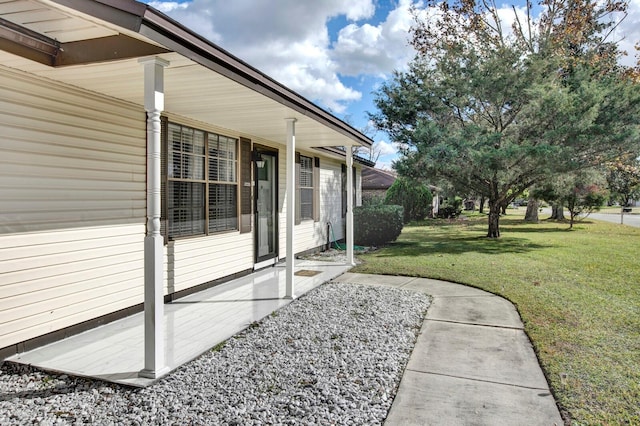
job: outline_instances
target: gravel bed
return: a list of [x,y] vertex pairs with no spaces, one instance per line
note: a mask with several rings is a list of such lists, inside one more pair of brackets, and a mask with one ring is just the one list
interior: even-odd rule
[[217,425],[308,424],[370,425],[382,423],[386,417],[429,303],[428,296],[404,290],[343,283],[328,283],[319,287],[193,361],[183,366],[149,388],[138,389],[97,381],[42,372],[6,364],[0,369],[0,424],[38,424],[42,425],[65,424],[213,424]]

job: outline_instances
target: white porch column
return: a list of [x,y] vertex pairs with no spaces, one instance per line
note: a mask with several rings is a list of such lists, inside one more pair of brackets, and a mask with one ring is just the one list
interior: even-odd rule
[[160,115],[164,108],[164,87],[163,77],[164,69],[169,63],[157,57],[139,59],[144,68],[144,95],[145,109],[147,113],[147,174],[146,178],[147,186],[147,215],[146,236],[144,242],[144,273],[145,277],[144,298],[144,318],[145,322],[144,337],[144,369],[139,372],[140,377],[157,378],[167,373],[170,369],[165,365],[164,352],[163,261],[163,238],[160,232],[161,202],[161,126]]
[[295,123],[297,120],[293,118],[286,119],[287,132],[286,155],[286,192],[287,196],[286,219],[286,291],[285,298],[291,299],[295,298],[294,285],[294,232],[296,203],[295,195],[296,189],[296,184],[295,180],[296,176],[295,169],[296,165],[295,160]]
[[346,153],[347,177],[347,201],[346,224],[346,244],[347,264],[350,265],[355,266],[354,255],[354,231],[353,200],[354,196],[353,187],[354,184],[353,179],[353,151],[351,146],[346,146],[345,149]]

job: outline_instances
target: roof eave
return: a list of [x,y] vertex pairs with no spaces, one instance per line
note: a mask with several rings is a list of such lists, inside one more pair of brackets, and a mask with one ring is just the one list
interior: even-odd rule
[[148,5],[132,0],[51,0],[54,2],[142,35],[232,80],[321,123],[348,138],[358,145],[371,147],[373,141],[351,126],[268,76],[245,62],[159,11]]
[[[346,158],[346,153],[344,150],[337,147],[316,147],[315,149],[333,154],[337,156]],[[353,158],[354,162],[358,163],[371,168],[375,167],[375,162],[360,156],[354,154]]]

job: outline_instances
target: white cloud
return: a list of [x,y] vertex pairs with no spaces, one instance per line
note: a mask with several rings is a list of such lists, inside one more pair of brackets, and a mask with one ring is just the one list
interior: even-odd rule
[[409,43],[409,30],[414,21],[410,11],[412,0],[401,0],[396,8],[390,12],[385,21],[376,26],[365,23],[361,25],[354,23],[348,25],[339,32],[338,38],[333,47],[332,57],[340,65],[338,70],[342,75],[357,76],[363,74],[368,74],[382,76],[388,75],[392,70],[404,68],[413,57],[415,52]]
[[376,163],[375,168],[378,169],[388,171],[393,171],[393,162],[396,158],[387,158],[383,159],[381,156]]
[[[513,37],[513,26],[517,19],[522,26],[525,32],[528,28],[526,24],[528,18],[527,15],[527,11],[526,7],[516,7],[514,13],[514,9],[510,6],[503,6],[497,9],[497,14],[500,21],[501,29],[505,38],[509,39]],[[532,30],[536,27],[533,25]]]
[[[393,70],[403,70],[416,53],[409,44],[409,30],[414,21],[409,8],[414,4],[422,18],[433,12],[420,0],[383,0],[396,5],[388,14],[376,23],[367,22],[375,15],[377,0],[280,0],[273,2],[250,0],[194,0],[187,2],[154,0],[150,4],[264,72],[295,91],[338,114],[345,112],[349,103],[361,99],[362,93],[342,82],[340,76],[360,77],[367,76],[387,78]],[[617,32],[618,39],[625,37],[620,46],[632,55],[624,59],[626,65],[634,62],[634,45],[640,38],[640,0],[630,0],[630,13]],[[344,17],[348,20],[332,44],[327,25],[333,18]],[[510,32],[513,19],[513,9],[505,6],[498,11],[504,23],[504,30]],[[517,13],[522,17],[526,11],[520,8]]]
[[[375,12],[374,0],[325,0],[319,1],[281,0],[274,2],[247,0],[193,0],[185,3],[155,1],[150,4],[284,84],[293,90],[331,110],[335,113],[344,113],[349,102],[360,100],[362,94],[352,87],[348,87],[339,79],[341,74],[355,75],[364,73],[373,74],[387,73],[393,69],[404,56],[396,54],[406,48],[406,19],[408,0],[401,0],[399,8],[391,12],[384,23],[377,27],[366,24],[358,26],[358,22],[372,18]],[[343,15],[349,22],[346,28],[358,29],[350,35],[347,31],[335,46],[331,46],[327,25],[330,20]],[[367,43],[371,43],[367,51],[357,55],[348,53],[343,46],[348,46],[350,36],[353,40],[353,52],[357,52]],[[380,34],[376,37],[363,33],[368,31]],[[394,45],[398,41],[401,48]]]
[[383,140],[379,140],[373,144],[373,149],[377,152],[379,152],[381,157],[391,155],[397,154],[397,148],[395,144]]
[[620,62],[624,65],[629,66],[635,65],[638,59],[637,56],[640,52],[635,51],[635,44],[640,42],[640,0],[630,0],[629,5],[628,14],[627,16],[616,30],[611,41],[617,41],[621,50],[627,52],[628,56],[622,58]]
[[161,1],[150,1],[148,4],[164,13],[169,13],[175,10],[180,9],[185,9],[188,7],[188,3],[183,3],[168,1],[165,2]]

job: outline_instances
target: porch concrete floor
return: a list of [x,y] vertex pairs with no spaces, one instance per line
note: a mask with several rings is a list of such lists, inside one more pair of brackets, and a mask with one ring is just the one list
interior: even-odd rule
[[[171,371],[188,362],[249,326],[252,322],[260,320],[291,301],[285,299],[285,264],[277,265],[179,299],[164,305],[165,349],[165,360]],[[48,371],[92,378],[139,387],[149,386],[157,380],[138,377],[138,373],[144,366],[144,318],[141,312],[62,340],[10,357],[6,361],[29,365]],[[315,276],[295,276],[295,295],[298,297],[321,284],[339,276],[351,268],[343,263],[300,260],[296,260],[294,271],[306,270],[321,271]]]

